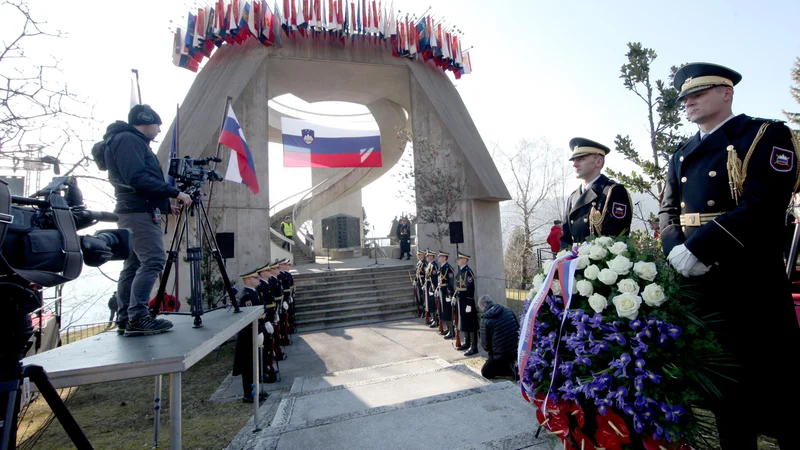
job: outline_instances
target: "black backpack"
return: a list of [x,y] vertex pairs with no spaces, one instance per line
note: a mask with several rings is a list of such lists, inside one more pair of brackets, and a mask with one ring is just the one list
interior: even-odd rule
[[105,157],[106,151],[109,147],[109,144],[113,136],[108,138],[94,144],[91,150],[92,156],[99,170],[103,171],[107,171],[107,167],[105,161]]

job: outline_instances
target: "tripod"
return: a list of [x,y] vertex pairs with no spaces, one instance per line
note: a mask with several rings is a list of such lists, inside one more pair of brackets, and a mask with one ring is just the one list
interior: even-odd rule
[[17,418],[20,410],[20,387],[24,378],[28,378],[33,381],[57,419],[63,427],[77,449],[93,449],[87,438],[69,411],[56,390],[50,382],[44,369],[40,366],[31,365],[22,367],[21,361],[24,354],[25,345],[33,334],[33,329],[29,313],[42,304],[40,294],[15,283],[0,283],[4,294],[3,304],[13,303],[14,307],[3,311],[0,315],[0,406],[3,410],[2,435],[0,450],[15,449],[16,445]]
[[[168,253],[168,257],[160,283],[156,298],[156,302],[150,312],[151,316],[155,317],[159,312],[163,314],[190,315],[194,317],[194,328],[202,327],[202,321],[201,317],[204,313],[228,307],[223,296],[223,306],[211,308],[207,311],[203,311],[203,298],[201,264],[203,257],[203,244],[206,243],[217,265],[224,284],[225,291],[230,299],[235,313],[241,312],[233,289],[229,279],[205,208],[202,201],[201,181],[194,181],[187,185],[182,185],[181,190],[188,194],[192,200],[190,205],[182,205],[180,211]],[[187,261],[190,267],[190,284],[191,308],[189,313],[171,312],[160,311],[164,301],[166,287],[173,264],[176,262],[184,236],[186,240]],[[190,217],[194,217],[196,221],[194,248],[192,244],[189,229],[189,223]]]
[[377,242],[374,238],[374,226],[372,227],[373,235],[373,249],[375,257],[375,261],[374,263],[367,266],[367,267],[378,266],[383,266],[384,264],[378,262],[378,247]]

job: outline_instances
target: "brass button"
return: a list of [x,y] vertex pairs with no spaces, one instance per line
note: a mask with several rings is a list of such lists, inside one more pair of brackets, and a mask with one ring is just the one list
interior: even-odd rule
[[713,206],[715,205],[715,201],[714,200],[710,200],[707,202],[708,206]]
[[710,177],[715,177],[717,175],[716,171],[710,171],[709,174]]
[[681,207],[684,208],[685,208],[686,204],[685,202],[681,202]]
[[683,161],[684,160],[684,156],[680,156],[679,159],[679,161]]
[[681,182],[685,183],[686,181],[687,183],[687,177],[682,177],[681,180]]

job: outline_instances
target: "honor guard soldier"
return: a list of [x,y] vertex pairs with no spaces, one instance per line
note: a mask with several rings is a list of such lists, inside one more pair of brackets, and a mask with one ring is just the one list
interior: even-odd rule
[[[243,403],[254,403],[253,357],[252,340],[252,324],[248,325],[240,331],[237,336],[234,353],[233,376],[242,375]],[[259,275],[254,269],[239,275],[245,287],[239,293],[238,299],[241,306],[254,306],[265,305],[256,289],[259,285]],[[265,334],[271,330],[271,326],[267,327],[264,319],[265,313],[258,319],[259,341],[263,343]],[[265,399],[267,394],[260,394],[259,400]],[[258,371],[263,374],[263,369]]]
[[[427,262],[425,258],[425,251],[419,249],[417,253],[418,260],[415,271],[415,280],[417,292],[417,298],[419,305],[420,316],[422,316],[426,308],[426,296],[424,287],[425,273]],[[425,321],[428,322],[430,316],[425,313]]]
[[436,254],[430,250],[426,250],[425,286],[424,290],[426,295],[426,310],[430,313],[431,321],[429,325],[430,328],[435,328],[439,326],[438,301],[437,302],[438,292],[438,265],[434,259]]
[[[278,304],[282,299],[275,296],[271,280],[274,278],[272,274],[271,264],[268,263],[257,270],[259,281],[259,285],[257,289],[265,304],[266,316],[265,320],[269,323],[272,329],[266,337],[269,340],[276,341]],[[271,345],[264,345],[264,360],[272,356],[266,354],[271,346],[274,348],[273,352],[278,360],[283,360],[283,355],[279,345],[269,346]]]
[[280,264],[280,260],[276,258],[268,267],[270,273],[270,277],[268,281],[272,294],[276,304],[276,310],[273,323],[275,330],[274,336],[275,338],[275,351],[279,361],[287,358],[289,356],[280,347],[289,339],[285,334],[283,325],[284,313],[286,306],[283,297],[283,288],[278,276],[280,272],[279,268]]
[[440,320],[444,323],[446,327],[444,339],[453,339],[455,336],[455,331],[453,325],[453,297],[455,290],[455,275],[452,266],[448,263],[449,254],[440,250],[438,257],[440,266],[439,271],[439,279],[438,283],[440,308]]
[[582,185],[569,196],[566,208],[567,213],[563,222],[560,243],[561,249],[571,248],[574,243],[582,243],[590,236],[604,236],[615,237],[629,234],[632,220],[631,199],[624,186],[613,181],[601,173],[604,166],[605,156],[611,151],[608,147],[588,139],[574,138],[568,143],[573,152],[571,157],[577,178],[583,181]]
[[470,256],[463,253],[459,252],[457,262],[459,270],[455,277],[455,289],[458,301],[459,329],[462,333],[466,333],[464,344],[456,349],[460,351],[467,350],[464,354],[466,356],[471,356],[478,353],[477,346],[477,332],[479,328],[479,324],[475,299],[475,278],[474,274],[467,264],[469,260]]
[[407,218],[402,216],[400,223],[397,227],[396,232],[396,236],[399,242],[400,248],[400,257],[397,259],[403,259],[403,255],[407,255],[405,259],[409,260],[411,255],[411,248],[410,244],[411,236],[411,228]]
[[732,113],[733,88],[742,78],[740,74],[723,66],[706,63],[689,63],[675,72],[674,85],[686,110],[688,120],[697,124],[700,130],[671,156],[659,214],[663,249],[670,263],[684,276],[690,277],[699,308],[698,317],[713,313],[717,316],[709,325],[716,333],[723,350],[733,355],[724,372],[735,382],[720,378],[714,380],[723,397],[710,407],[715,412],[721,449],[757,449],[757,433],[778,438],[780,448],[800,448],[798,434],[800,390],[796,382],[781,383],[775,395],[758,396],[758,414],[742,414],[741,401],[767,382],[770,373],[791,378],[796,371],[794,362],[800,335],[779,240],[766,238],[763,230],[782,230],[787,206],[798,185],[798,143],[784,123]]
[[288,282],[284,284],[284,300],[288,302],[287,321],[287,332],[290,334],[295,334],[296,330],[295,323],[295,309],[294,305],[295,283],[292,274],[290,273],[291,267],[291,261],[284,259],[280,266],[281,273]]
[[291,286],[290,275],[284,271],[286,259],[282,259],[276,260],[277,269],[277,273],[276,277],[281,285],[282,291],[283,292],[279,318],[281,326],[281,343],[285,346],[291,345],[291,340],[289,337],[289,331],[288,316],[291,297]]

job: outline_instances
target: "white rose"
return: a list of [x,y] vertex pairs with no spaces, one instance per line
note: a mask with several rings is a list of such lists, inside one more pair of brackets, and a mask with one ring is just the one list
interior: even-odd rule
[[615,284],[618,277],[617,273],[612,270],[608,269],[602,269],[599,273],[597,277],[600,281],[607,285],[611,286],[611,285]]
[[588,267],[590,263],[590,259],[588,255],[582,255],[577,257],[576,261],[577,265],[577,270],[582,270]]
[[534,293],[534,294],[538,292],[541,288],[541,287],[545,280],[544,275],[540,274],[537,274],[534,278],[532,282],[532,287],[530,292]]
[[582,296],[587,297],[591,296],[593,292],[593,286],[591,282],[587,280],[579,280],[575,285],[579,294]]
[[617,255],[616,257],[607,263],[608,267],[619,275],[627,275],[630,271],[634,264],[626,257],[621,255]]
[[623,242],[615,242],[609,249],[609,251],[613,254],[618,255],[623,252],[628,250],[628,245]]
[[558,258],[567,254],[571,252],[571,249],[565,249],[560,251],[556,254],[556,258]]
[[595,245],[600,245],[605,247],[609,247],[614,243],[613,239],[607,236],[601,236],[603,237],[599,237],[593,241]]
[[562,294],[562,291],[560,282],[556,281],[554,281],[551,286],[552,293],[557,296]]
[[590,265],[585,269],[583,274],[585,278],[586,278],[590,280],[594,280],[598,278],[598,273],[599,275],[600,270],[598,266],[594,264]]
[[618,288],[621,293],[629,293],[635,295],[639,293],[640,287],[633,279],[627,278],[620,281],[617,285]]
[[588,302],[590,306],[595,312],[600,313],[605,309],[608,305],[607,299],[603,296],[599,294],[595,293],[588,298]]
[[642,298],[646,304],[652,307],[658,307],[662,305],[666,300],[666,298],[662,288],[658,284],[652,283],[645,287],[642,293]]
[[588,254],[593,245],[593,244],[586,242],[584,242],[584,243],[580,245],[578,250],[580,255],[581,254]]
[[657,274],[657,269],[655,263],[649,262],[638,261],[633,265],[633,270],[639,277],[648,281],[653,281]]
[[642,301],[642,298],[636,295],[627,293],[615,296],[611,301],[615,305],[618,316],[632,320],[636,318]]
[[543,270],[545,274],[548,274],[550,271],[555,262],[554,260],[548,260],[543,263]]
[[589,252],[589,257],[594,260],[601,260],[605,258],[608,254],[608,250],[604,247],[597,245],[593,245]]

